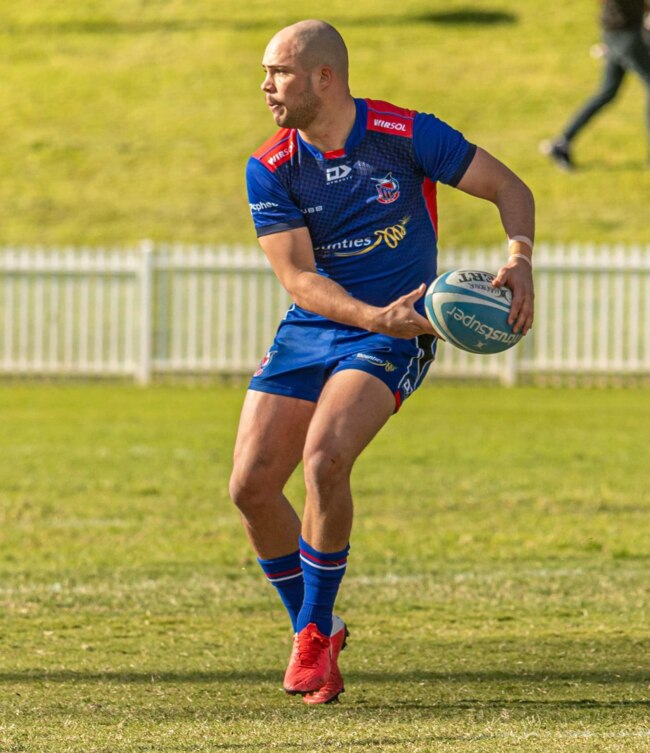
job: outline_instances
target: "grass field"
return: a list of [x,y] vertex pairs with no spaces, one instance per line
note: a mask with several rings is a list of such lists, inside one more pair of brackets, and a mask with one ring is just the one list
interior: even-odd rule
[[[130,386],[6,384],[0,393],[0,609],[0,749],[3,753],[259,751],[414,751],[468,753],[638,753],[650,751],[650,714],[647,433],[650,407],[644,390],[558,390],[428,386],[406,404],[360,460],[355,474],[356,516],[350,564],[338,605],[353,633],[342,662],[348,689],[338,707],[308,708],[279,690],[289,647],[289,628],[272,590],[261,578],[226,495],[230,453],[243,390],[235,387],[184,388],[164,385],[144,391]],[[300,477],[290,481],[291,497],[301,498]]]
[[[0,14],[0,244],[126,243],[149,237],[155,240],[195,242],[255,242],[242,182],[245,159],[275,129],[260,94],[262,52],[270,36],[281,26],[309,16],[325,17],[341,29],[352,52],[352,93],[437,113],[512,166],[532,186],[538,202],[539,238],[546,241],[648,242],[647,199],[650,192],[650,171],[642,169],[646,156],[642,85],[632,76],[618,100],[578,142],[576,156],[583,170],[574,175],[561,174],[538,153],[539,140],[555,135],[579,103],[593,90],[600,75],[600,63],[589,58],[589,48],[599,38],[594,0],[549,4],[511,0],[469,3],[464,0],[374,0],[317,2],[289,0],[279,5],[260,0],[111,0],[40,0],[36,2],[2,4]],[[478,245],[500,241],[503,235],[494,208],[446,187],[441,190],[441,245]]]

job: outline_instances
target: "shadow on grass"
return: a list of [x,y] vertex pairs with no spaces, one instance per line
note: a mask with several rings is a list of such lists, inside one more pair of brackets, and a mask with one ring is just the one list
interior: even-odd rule
[[454,25],[499,25],[516,23],[518,19],[516,15],[506,11],[468,8],[449,11],[440,11],[416,16],[412,19],[423,23]]
[[[495,671],[451,673],[425,671],[405,672],[383,672],[379,673],[353,670],[346,673],[346,679],[356,683],[376,684],[458,683],[491,683],[495,682],[524,683],[537,683],[570,682],[603,685],[630,683],[644,686],[644,690],[650,680],[650,671],[624,670],[597,671],[599,670],[513,672]],[[35,669],[0,673],[0,684],[31,682],[141,684],[162,683],[178,684],[189,683],[244,683],[277,682],[282,673],[279,669],[269,670],[261,669],[224,671],[170,672],[145,671],[131,672],[110,671],[104,672],[92,672],[77,670],[50,670]],[[633,704],[650,706],[650,700],[638,701],[613,701],[611,705]],[[479,703],[471,700],[467,703]]]
[[599,173],[607,173],[636,172],[646,174],[648,170],[647,165],[640,156],[638,160],[629,160],[611,164],[603,160],[599,160],[595,158],[584,162],[577,165],[576,172],[580,174]]
[[[274,19],[242,20],[210,17],[201,19],[139,20],[124,20],[105,18],[72,19],[49,23],[31,23],[7,25],[2,29],[3,35],[34,34],[54,35],[77,34],[99,35],[195,32],[205,30],[224,30],[235,31],[276,30],[282,26],[300,20],[299,18],[279,20]],[[517,15],[506,11],[467,7],[451,11],[441,11],[421,14],[390,16],[369,16],[347,19],[330,19],[335,26],[388,27],[423,24],[458,26],[477,26],[513,24],[517,22]]]

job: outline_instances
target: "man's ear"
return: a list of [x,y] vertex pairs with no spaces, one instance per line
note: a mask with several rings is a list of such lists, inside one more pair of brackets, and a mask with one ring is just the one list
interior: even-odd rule
[[318,71],[318,84],[321,89],[326,89],[330,87],[334,79],[334,73],[332,68],[327,65],[323,65]]

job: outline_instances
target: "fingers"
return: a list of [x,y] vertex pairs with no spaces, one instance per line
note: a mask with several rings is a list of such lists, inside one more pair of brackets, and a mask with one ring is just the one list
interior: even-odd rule
[[494,279],[493,278],[492,285],[495,287],[502,287],[505,283],[507,275],[508,268],[502,267],[499,271]]
[[428,318],[419,314],[414,307],[415,302],[421,298],[425,294],[427,287],[425,283],[421,283],[415,290],[403,297],[404,302],[410,306],[411,310],[409,317],[409,323],[415,324],[426,333],[431,334],[438,335]]
[[534,313],[534,296],[532,284],[529,285],[525,284],[513,284],[511,288],[513,294],[510,312],[508,319],[508,323],[512,326],[513,332],[526,335],[532,326]]
[[533,295],[527,295],[513,296],[513,300],[509,317],[507,322],[512,325],[513,333],[520,333],[525,336],[532,326],[534,317],[533,304]]
[[397,299],[383,310],[383,324],[379,330],[394,337],[410,339],[422,334],[436,334],[429,320],[418,312],[415,307],[416,302],[423,296],[426,290],[426,284],[422,283],[415,289]]
[[420,329],[429,334],[433,334],[439,337],[438,333],[436,332],[428,318],[421,315],[416,312],[414,312],[412,316],[412,320],[414,324],[418,325]]
[[532,326],[534,315],[534,294],[532,276],[530,270],[516,266],[506,266],[501,268],[492,283],[496,288],[505,285],[512,290],[512,301],[508,318],[508,322],[514,333],[526,335]]
[[413,304],[423,296],[426,290],[426,283],[421,283],[416,289],[402,297],[402,301]]

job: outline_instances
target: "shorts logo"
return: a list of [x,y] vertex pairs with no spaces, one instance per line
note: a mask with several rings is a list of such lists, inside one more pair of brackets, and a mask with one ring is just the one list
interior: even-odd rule
[[277,351],[268,351],[261,361],[258,368],[255,372],[253,376],[256,377],[260,376],[268,365]]
[[339,166],[331,167],[326,169],[326,180],[328,184],[341,181],[348,177],[352,171],[352,167],[348,165],[343,165]]
[[370,354],[362,353],[357,353],[356,356],[357,359],[365,361],[369,363],[380,368],[384,368],[385,371],[389,373],[395,371],[397,367],[392,363],[386,360],[383,360],[376,356]]
[[392,172],[388,172],[383,178],[370,178],[376,185],[377,195],[370,198],[366,201],[369,203],[375,200],[382,204],[389,204],[394,202],[400,197],[399,182],[392,176]]

